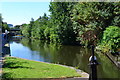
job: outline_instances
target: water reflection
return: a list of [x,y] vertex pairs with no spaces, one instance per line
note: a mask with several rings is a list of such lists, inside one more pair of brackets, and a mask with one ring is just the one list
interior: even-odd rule
[[[13,41],[10,46],[11,48],[11,55],[17,57],[29,59],[39,61],[55,63],[64,64],[64,65],[73,66],[82,70],[86,72],[89,72],[88,61],[89,58],[91,53],[90,49],[86,49],[82,47],[78,46],[59,45],[54,44],[43,41],[37,40],[30,40],[26,38],[24,38],[19,41],[21,42],[17,42],[17,43]],[[118,68],[104,55],[102,54],[96,54],[97,58],[98,58],[98,62],[102,63],[98,66],[98,77],[101,78],[120,78],[120,76],[117,74],[120,74],[120,72]]]
[[[120,78],[119,74],[120,76],[120,69],[116,67],[116,65],[111,62],[104,54],[100,53],[96,55],[98,56],[97,57],[100,63],[101,61],[101,63],[98,67],[98,69],[99,77],[106,78]],[[100,72],[100,73],[99,74],[99,72]]]

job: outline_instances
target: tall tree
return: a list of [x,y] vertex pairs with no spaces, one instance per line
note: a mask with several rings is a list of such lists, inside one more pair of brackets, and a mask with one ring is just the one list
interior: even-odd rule
[[97,2],[93,3],[95,2],[90,3],[84,2],[81,2],[77,3],[77,5],[74,5],[74,8],[72,12],[74,13],[71,14],[72,18],[72,19],[76,25],[74,28],[74,30],[77,34],[77,40],[81,42],[83,44],[87,44],[89,45],[95,41],[95,42],[99,40],[96,39],[100,38],[100,35],[103,30],[107,27],[111,25],[115,25],[120,26],[120,19],[119,21],[120,17],[120,10],[119,12],[120,7],[120,3],[113,3],[105,2],[107,3],[103,2]]
[[72,8],[72,6],[76,3],[62,2],[53,2],[55,3],[50,3],[50,10],[49,10],[51,13],[50,17],[51,15],[51,20],[53,24],[53,29],[54,29],[58,32],[54,33],[57,34],[56,39],[58,38],[59,39],[61,43],[66,44],[73,43],[75,40],[75,33],[73,31],[71,18],[70,20],[70,12]]

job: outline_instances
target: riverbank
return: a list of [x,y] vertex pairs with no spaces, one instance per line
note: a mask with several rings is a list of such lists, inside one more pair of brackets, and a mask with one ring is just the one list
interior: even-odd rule
[[114,56],[110,53],[105,53],[105,55],[116,65],[119,69],[120,67],[120,55],[116,56]]
[[3,73],[2,77],[5,78],[71,78],[78,77],[82,77],[83,73],[82,75],[76,72],[77,71],[68,67],[63,66],[54,64],[52,64],[41,62],[34,61],[22,59],[13,57],[6,57],[4,63],[3,69]]

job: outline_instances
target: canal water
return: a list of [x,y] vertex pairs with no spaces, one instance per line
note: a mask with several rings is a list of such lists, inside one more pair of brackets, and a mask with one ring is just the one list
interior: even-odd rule
[[[70,66],[72,66],[74,67],[82,70],[89,73],[89,65],[88,67],[89,62],[89,58],[91,54],[91,50],[87,48],[84,48],[80,46],[61,45],[56,45],[51,43],[49,44],[46,42],[38,40],[31,40],[24,38],[18,39],[20,38],[12,38],[14,39],[10,41],[10,44],[11,56],[22,58],[38,61],[54,63]],[[97,68],[98,78],[120,78],[120,69],[115,66],[104,54],[100,53],[96,53],[96,58],[97,56],[98,61],[100,64]]]

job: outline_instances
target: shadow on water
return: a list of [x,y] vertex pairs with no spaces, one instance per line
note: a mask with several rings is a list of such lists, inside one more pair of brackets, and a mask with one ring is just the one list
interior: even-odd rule
[[[99,67],[98,65],[98,71],[100,79],[101,77],[104,78],[120,78],[120,69],[118,67],[117,68],[115,64],[112,64],[114,63],[110,61],[108,57],[105,56],[105,54],[99,53],[95,56],[97,56],[98,60],[100,63]],[[102,74],[102,72],[103,72],[103,73]]]
[[[78,68],[84,71],[89,73],[89,65],[88,67],[89,62],[89,58],[91,54],[91,50],[87,48],[85,48],[78,46],[61,45],[54,44],[45,42],[46,41],[34,40],[30,40],[26,38],[23,38],[23,39],[16,43],[15,41],[11,42],[10,46],[11,48],[11,55],[17,57],[24,58],[32,60],[47,62],[61,64],[69,66],[74,66],[72,67]],[[98,61],[102,64],[98,65],[98,77],[101,78],[120,78],[119,73],[120,75],[120,70],[104,55],[102,53],[98,53],[96,54]]]

